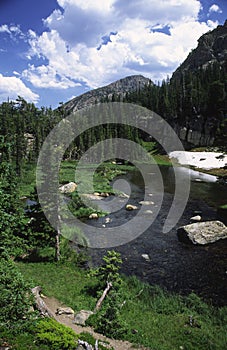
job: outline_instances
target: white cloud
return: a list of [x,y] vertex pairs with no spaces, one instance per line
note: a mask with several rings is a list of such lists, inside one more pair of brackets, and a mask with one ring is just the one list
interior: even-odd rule
[[29,102],[37,103],[39,99],[39,96],[35,93],[31,91],[28,87],[26,87],[24,83],[17,77],[11,76],[13,77],[7,77],[0,74],[0,102],[8,101],[7,100],[7,99],[11,100],[15,100],[18,96],[19,95]]
[[[29,38],[30,50],[27,55],[31,60],[34,56],[45,59],[45,63],[39,66],[30,65],[23,73],[23,78],[27,79],[36,87],[49,87],[63,89],[76,86],[76,82],[82,82],[93,88],[103,85],[124,76],[134,74],[143,74],[154,80],[162,79],[171,74],[187,56],[191,49],[196,47],[198,38],[203,34],[216,26],[216,22],[211,21],[199,23],[198,16],[202,4],[197,0],[137,0],[101,0],[97,1],[89,0],[58,0],[58,4],[62,7],[62,11],[56,10],[45,20],[45,24],[49,27],[49,31],[44,32],[39,37],[33,31],[29,31]],[[118,33],[111,36],[111,41],[97,49],[102,43],[102,38],[112,32]],[[170,33],[159,32],[167,26]]]
[[10,29],[9,31],[8,25],[4,24],[0,26],[0,33],[6,33],[10,34]]
[[34,65],[30,65],[28,69],[23,71],[22,77],[30,81],[35,87],[42,88],[51,88],[66,89],[70,87],[73,87],[78,86],[77,84],[63,75],[59,75],[55,69],[54,67],[48,66],[43,65],[38,67],[34,67]]
[[215,12],[216,13],[222,13],[222,11],[220,7],[216,4],[213,4],[209,9],[209,13]]
[[4,33],[9,34],[9,35],[12,40],[16,40],[18,38],[24,40],[26,39],[26,37],[21,30],[19,25],[10,25],[4,24],[0,26],[0,33]]

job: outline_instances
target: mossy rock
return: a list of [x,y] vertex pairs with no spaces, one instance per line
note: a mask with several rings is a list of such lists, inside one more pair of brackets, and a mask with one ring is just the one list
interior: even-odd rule
[[217,216],[218,220],[222,221],[226,226],[227,224],[227,204],[220,206],[217,210]]

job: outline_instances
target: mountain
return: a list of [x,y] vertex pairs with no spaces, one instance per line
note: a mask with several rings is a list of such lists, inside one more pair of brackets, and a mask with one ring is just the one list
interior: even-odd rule
[[227,129],[227,87],[226,83],[227,79],[227,19],[223,25],[220,25],[213,30],[206,33],[199,38],[197,47],[190,53],[186,59],[177,69],[173,74],[169,84],[178,96],[178,105],[181,105],[176,114],[177,118],[172,123],[179,136],[182,140],[186,147],[201,146],[224,145],[226,143]]
[[215,29],[201,36],[198,41],[198,46],[191,52],[183,63],[174,72],[170,81],[162,82],[161,86],[154,85],[151,80],[140,75],[129,76],[114,82],[106,86],[90,91],[72,99],[66,103],[61,107],[66,115],[80,109],[100,102],[117,101],[123,101],[131,103],[136,103],[154,111],[167,120],[169,124],[173,127],[186,148],[191,148],[197,146],[203,146],[222,145],[226,143],[227,131],[227,87],[226,83],[227,79],[227,20],[224,25],[220,25]]
[[148,85],[153,85],[150,79],[146,78],[141,75],[132,75],[134,76],[129,76],[116,81],[106,86],[95,89],[87,92],[79,96],[74,98],[63,105],[66,114],[68,114],[85,107],[92,105],[96,103],[110,101],[121,101],[126,94],[135,91],[142,89]]
[[216,63],[227,66],[227,19],[224,24],[225,25],[220,25],[213,30],[206,33],[200,37],[198,41],[198,45],[195,49],[191,51],[186,59],[173,74],[173,78],[177,76],[180,72],[185,71],[189,71],[193,72],[200,68],[206,69],[210,65]]

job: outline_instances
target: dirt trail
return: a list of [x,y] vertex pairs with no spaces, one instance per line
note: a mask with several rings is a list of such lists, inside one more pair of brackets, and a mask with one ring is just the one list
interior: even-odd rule
[[[108,338],[101,334],[94,332],[94,331],[91,327],[87,327],[74,324],[73,321],[73,316],[71,315],[65,315],[61,314],[63,315],[55,315],[55,318],[58,322],[67,326],[74,330],[77,334],[79,334],[83,332],[87,332],[91,334],[94,338],[105,342],[105,341],[109,343],[114,349],[115,350],[131,350],[135,349],[146,350],[150,350],[147,348],[145,348],[141,346],[137,346],[126,341],[117,340]],[[46,304],[53,314],[55,314],[56,310],[61,307],[66,307],[61,302],[56,299],[52,297],[45,297],[44,300]]]

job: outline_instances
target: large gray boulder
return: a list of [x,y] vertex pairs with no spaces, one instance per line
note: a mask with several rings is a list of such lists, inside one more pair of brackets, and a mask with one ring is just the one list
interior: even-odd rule
[[179,228],[178,227],[177,233],[179,241],[186,243],[190,243],[190,242],[194,244],[203,245],[215,242],[221,239],[223,239],[227,238],[227,228],[222,222],[218,221],[208,221],[206,222],[199,222],[183,226]]
[[75,318],[73,323],[80,325],[85,325],[86,321],[93,313],[92,311],[86,310],[81,310],[80,312],[75,315]]

